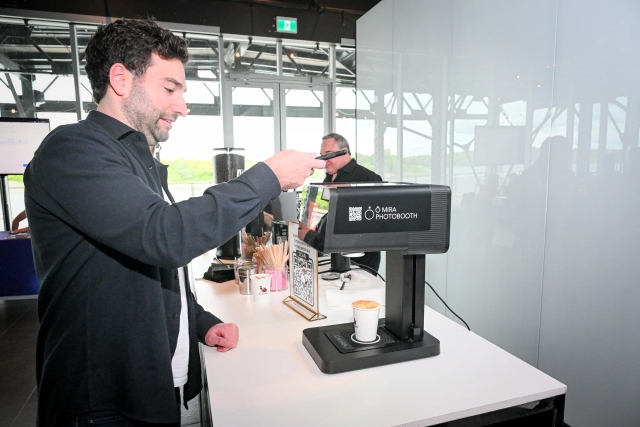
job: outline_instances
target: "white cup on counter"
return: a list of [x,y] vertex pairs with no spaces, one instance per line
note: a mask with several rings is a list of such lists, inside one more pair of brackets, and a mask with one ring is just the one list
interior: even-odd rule
[[254,299],[255,303],[262,303],[269,302],[269,297],[271,281],[271,274],[255,274],[250,277],[251,281],[251,289]]
[[371,300],[357,300],[352,303],[354,319],[355,338],[358,342],[369,343],[376,341],[377,337],[378,322],[380,309],[380,304]]

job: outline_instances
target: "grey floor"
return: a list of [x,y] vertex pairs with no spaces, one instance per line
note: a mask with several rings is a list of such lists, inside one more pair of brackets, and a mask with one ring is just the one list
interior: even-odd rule
[[[36,341],[39,324],[37,312],[37,299],[0,299],[0,427],[32,427],[36,425],[37,398],[35,372],[35,355]],[[182,419],[182,426],[200,427],[200,419],[198,397],[188,403],[189,411],[183,408]]]
[[13,427],[32,427],[36,425],[36,417],[37,401],[35,371],[35,355],[36,341],[39,324],[37,313],[37,299],[22,299],[20,300],[0,300],[0,426]]

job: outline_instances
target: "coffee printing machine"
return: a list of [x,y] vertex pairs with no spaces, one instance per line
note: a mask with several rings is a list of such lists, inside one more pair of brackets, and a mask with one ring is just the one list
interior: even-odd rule
[[333,374],[435,356],[440,353],[440,341],[424,330],[425,284],[425,254],[447,253],[450,238],[451,190],[448,186],[399,183],[368,183],[364,184],[337,184],[311,185],[305,188],[305,198],[301,212],[301,220],[306,223],[315,213],[326,211],[322,230],[317,230],[322,239],[315,249],[325,253],[348,253],[366,251],[386,251],[386,317],[379,319],[378,335],[380,339],[368,344],[359,344],[352,340],[353,323],[340,324],[304,329],[303,344],[323,373]]

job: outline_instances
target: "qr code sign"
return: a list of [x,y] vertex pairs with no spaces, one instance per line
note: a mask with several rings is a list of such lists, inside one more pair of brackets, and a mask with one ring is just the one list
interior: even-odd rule
[[362,221],[362,207],[349,207],[349,221]]

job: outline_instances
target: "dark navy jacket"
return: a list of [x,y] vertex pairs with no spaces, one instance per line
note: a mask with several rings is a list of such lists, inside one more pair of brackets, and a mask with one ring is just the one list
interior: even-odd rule
[[[171,359],[176,347],[181,307],[177,268],[186,265],[190,260],[228,240],[260,212],[281,191],[277,178],[268,166],[260,162],[234,181],[209,187],[202,196],[169,205],[163,198],[161,185],[166,188],[167,169],[153,158],[143,134],[104,114],[94,111],[82,122],[57,128],[46,137],[25,172],[25,203],[30,226],[36,271],[41,284],[38,306],[41,323],[37,345],[38,420],[41,427],[52,426],[89,410],[114,410],[127,417],[152,423],[177,423],[180,419],[174,393]],[[188,291],[188,309],[190,341],[188,381],[184,389],[185,401],[193,398],[201,389],[200,363],[197,340],[203,341],[208,328],[222,321],[204,310]]]

